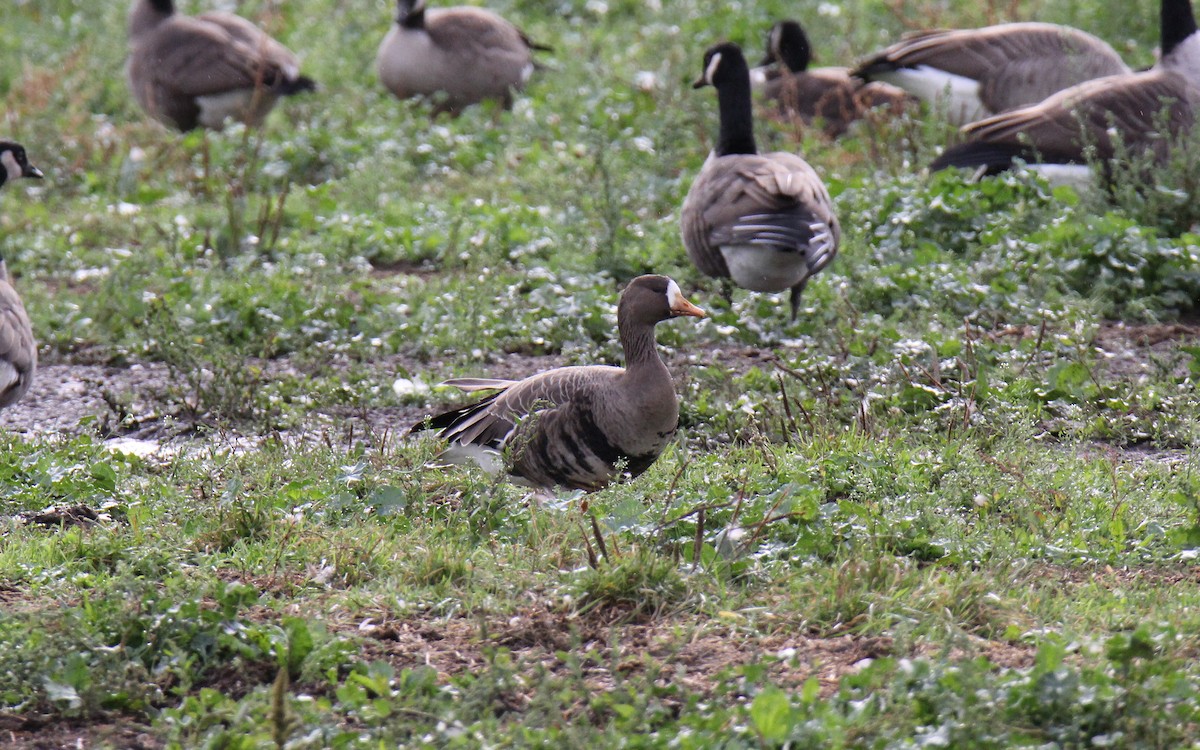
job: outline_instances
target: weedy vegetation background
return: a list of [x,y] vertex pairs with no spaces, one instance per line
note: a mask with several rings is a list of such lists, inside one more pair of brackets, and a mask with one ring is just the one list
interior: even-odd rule
[[[771,22],[793,16],[808,26],[820,65],[846,64],[911,29],[1033,19],[1072,24],[1109,40],[1135,68],[1153,63],[1158,9],[1090,0],[997,3],[570,0],[496,0],[490,5],[555,50],[510,114],[479,106],[452,121],[391,98],[374,80],[373,55],[395,12],[385,0],[182,1],[186,13],[221,7],[254,19],[298,53],[321,92],[283,102],[262,130],[179,136],[144,119],[123,81],[126,2],[23,0],[4,7],[0,133],[23,142],[47,180],[9,184],[0,200],[0,245],[33,320],[43,366],[29,396],[0,421],[0,743],[10,747],[353,748],[412,746],[959,748],[1189,747],[1200,743],[1200,475],[1200,327],[1199,147],[1185,143],[1147,182],[1133,168],[1110,197],[1055,190],[1023,173],[969,185],[961,175],[921,171],[956,132],[927,115],[866,122],[838,143],[798,124],[758,118],[761,146],[802,151],[831,187],[844,231],[841,255],[808,288],[799,322],[789,325],[783,299],[737,291],[731,305],[687,263],[678,235],[678,205],[716,137],[715,95],[690,89],[706,45],[728,37],[758,56]],[[683,401],[681,437],[639,481],[549,503],[472,468],[431,466],[437,441],[403,435],[423,413],[460,397],[426,387],[452,375],[521,376],[558,364],[619,361],[614,309],[620,285],[644,271],[671,274],[712,318],[664,323],[658,333]]]

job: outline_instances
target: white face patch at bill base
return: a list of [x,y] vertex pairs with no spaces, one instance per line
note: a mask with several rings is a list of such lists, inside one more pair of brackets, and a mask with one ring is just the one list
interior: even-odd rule
[[668,307],[672,310],[680,309],[686,305],[687,301],[682,294],[681,290],[674,280],[669,280],[666,295],[668,303]]

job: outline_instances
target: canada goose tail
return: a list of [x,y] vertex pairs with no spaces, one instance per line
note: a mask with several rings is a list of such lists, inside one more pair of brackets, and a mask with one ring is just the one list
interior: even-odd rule
[[292,95],[312,91],[316,91],[318,87],[316,81],[306,76],[298,76],[297,78],[283,83],[279,90],[282,95]]
[[554,51],[553,47],[535,42],[523,32],[519,32],[521,38],[525,45],[531,50],[535,51],[550,52]]
[[862,80],[868,82],[879,80],[879,77],[898,70],[898,66],[884,57],[880,56],[866,60],[849,72],[851,76]]
[[982,170],[982,174],[988,176],[998,174],[1012,168],[1015,158],[1031,162],[1037,161],[1036,154],[1030,149],[1024,146],[1000,143],[989,143],[981,141],[969,141],[948,148],[930,164],[930,171],[937,171],[951,167],[958,167]]

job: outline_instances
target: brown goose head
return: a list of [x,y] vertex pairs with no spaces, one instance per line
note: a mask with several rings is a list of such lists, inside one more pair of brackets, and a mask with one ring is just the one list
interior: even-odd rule
[[25,150],[20,144],[12,141],[0,140],[0,185],[4,184],[9,179],[14,179],[22,177],[38,179],[43,178],[43,173],[28,161]]
[[704,317],[706,313],[700,308],[687,300],[676,283],[668,277],[659,275],[643,275],[632,280],[622,293],[618,305],[618,325],[620,329],[632,325],[653,326],[661,321],[680,316]]

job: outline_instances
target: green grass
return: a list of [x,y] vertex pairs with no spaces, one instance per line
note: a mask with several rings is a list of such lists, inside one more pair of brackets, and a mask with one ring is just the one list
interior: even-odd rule
[[[1191,148],[1140,188],[1125,179],[1112,195],[1078,195],[1018,173],[971,186],[958,175],[920,172],[953,130],[922,116],[860,129],[835,144],[787,123],[757,122],[763,147],[801,150],[826,178],[844,228],[840,257],[808,287],[800,320],[791,325],[782,298],[735,291],[731,304],[687,262],[678,237],[678,206],[716,136],[713,92],[690,90],[705,46],[725,35],[757,52],[773,19],[795,15],[810,29],[821,65],[844,64],[913,28],[1034,19],[1075,24],[1111,41],[1133,66],[1152,63],[1158,21],[1148,9],[1054,0],[955,9],[943,3],[669,3],[506,0],[491,5],[555,50],[510,114],[480,106],[451,121],[389,98],[374,81],[372,57],[393,13],[391,2],[237,3],[298,52],[322,92],[283,103],[262,131],[178,136],[144,120],[124,86],[124,6],[48,0],[8,11],[0,76],[6,135],[22,141],[47,180],[4,187],[0,247],[30,311],[46,368],[65,368],[110,405],[58,434],[18,420],[47,373],[0,441],[0,730],[16,742],[196,748],[449,746],[955,748],[1191,747],[1200,743],[1196,551],[1200,546],[1200,336],[1192,322],[1200,292],[1200,243]],[[517,376],[562,363],[617,362],[616,292],[633,274],[670,273],[712,317],[658,328],[681,396],[681,437],[641,479],[590,495],[545,499],[468,467],[437,467],[435,440],[403,433],[453,394],[392,387],[398,377],[430,384],[454,375]],[[147,436],[168,449],[143,459],[110,450],[111,435]]]

